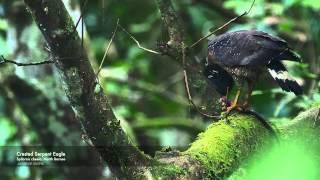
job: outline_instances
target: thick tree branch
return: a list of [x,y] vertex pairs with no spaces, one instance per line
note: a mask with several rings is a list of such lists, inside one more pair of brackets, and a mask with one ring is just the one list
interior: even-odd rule
[[44,36],[53,54],[55,63],[59,70],[65,85],[65,90],[70,102],[74,109],[77,117],[80,121],[89,138],[98,150],[103,158],[108,164],[113,172],[119,177],[130,177],[143,174],[144,166],[148,165],[148,158],[134,146],[132,144],[120,126],[120,122],[113,113],[110,105],[99,84],[97,84],[95,74],[88,60],[87,54],[81,45],[81,41],[77,33],[74,32],[74,26],[71,18],[68,14],[63,4],[60,0],[25,0],[26,3],[34,19]]
[[[275,139],[274,133],[261,117],[251,114],[241,114],[236,113],[229,117],[230,124],[222,119],[217,123],[214,123],[209,126],[206,131],[200,134],[197,140],[193,142],[187,150],[181,153],[176,151],[158,152],[156,157],[163,163],[176,165],[169,170],[162,171],[162,178],[167,178],[174,173],[176,173],[175,179],[225,179],[244,162],[255,154],[267,150],[274,145]],[[318,106],[301,113],[288,124],[284,125],[280,125],[276,127],[279,131],[277,134],[280,138],[278,142],[284,142],[287,140],[296,140],[300,138],[303,133],[303,142],[305,142],[309,149],[313,149],[313,152],[319,152],[320,143],[319,136],[320,107]]]
[[181,49],[181,44],[183,41],[183,29],[181,25],[180,21],[172,5],[171,0],[157,0],[157,2],[159,9],[161,13],[161,17],[166,26],[167,26],[170,40],[168,43],[171,46],[177,49]]
[[157,154],[157,158],[162,162],[176,165],[179,169],[180,174],[177,174],[177,179],[224,179],[230,175],[234,170],[238,168],[241,163],[246,160],[258,151],[269,145],[273,142],[272,138],[274,134],[261,120],[260,117],[253,115],[237,113],[229,117],[230,124],[222,119],[218,122],[210,125],[205,132],[201,133],[198,137],[185,152],[180,153],[175,151],[161,152]]
[[183,179],[187,178],[192,179],[225,179],[244,162],[255,154],[261,152],[263,152],[272,146],[275,140],[285,141],[288,139],[295,140],[303,135],[303,140],[310,149],[314,149],[314,152],[319,152],[320,142],[319,137],[320,107],[318,106],[301,113],[286,125],[280,125],[276,127],[279,131],[277,135],[281,138],[279,139],[275,138],[275,132],[266,123],[261,117],[251,113],[249,114],[242,114],[236,113],[229,117],[230,124],[222,119],[217,123],[214,123],[209,126],[205,132],[201,133],[198,137],[185,152],[180,153],[176,151],[162,152],[158,153],[158,159],[163,162],[176,165],[180,173],[178,175],[178,179]]

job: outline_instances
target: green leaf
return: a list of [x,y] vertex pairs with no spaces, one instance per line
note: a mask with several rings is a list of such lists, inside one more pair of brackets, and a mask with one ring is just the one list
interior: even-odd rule
[[2,146],[6,145],[8,139],[13,136],[16,132],[17,130],[15,125],[8,119],[4,117],[0,117],[0,146]]

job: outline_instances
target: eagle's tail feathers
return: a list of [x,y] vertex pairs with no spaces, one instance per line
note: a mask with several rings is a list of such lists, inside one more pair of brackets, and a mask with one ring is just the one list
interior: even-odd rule
[[303,92],[301,86],[293,79],[292,79],[288,73],[288,72],[282,63],[278,61],[273,61],[267,65],[268,67],[269,72],[271,75],[277,82],[282,89],[289,92],[293,92],[296,95],[301,95]]

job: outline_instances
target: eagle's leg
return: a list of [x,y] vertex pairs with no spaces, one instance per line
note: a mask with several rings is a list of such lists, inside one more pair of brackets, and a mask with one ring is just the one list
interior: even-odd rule
[[254,86],[254,85],[253,81],[249,80],[247,81],[248,87],[248,93],[246,98],[242,106],[240,107],[244,110],[247,110],[249,106],[249,103],[250,99]]
[[237,104],[240,96],[241,90],[241,88],[238,88],[236,95],[234,99],[234,100],[229,107],[227,107],[226,113],[228,114],[233,110],[239,107],[238,106]]
[[227,89],[226,94],[220,97],[219,102],[221,104],[221,108],[224,112],[231,104],[231,103],[228,99],[229,91],[229,87],[227,87]]

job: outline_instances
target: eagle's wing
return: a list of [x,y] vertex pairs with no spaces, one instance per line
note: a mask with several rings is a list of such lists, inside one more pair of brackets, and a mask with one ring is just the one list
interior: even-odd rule
[[238,31],[234,32],[226,33],[217,37],[213,40],[209,42],[208,51],[209,49],[209,56],[219,63],[224,65],[231,66],[240,66],[245,65],[249,66],[266,65],[272,61],[277,60],[281,60],[285,59],[292,60],[301,60],[295,53],[291,51],[286,42],[280,38],[271,36],[265,33],[258,31],[252,30],[248,31],[246,30],[244,31]]
[[234,84],[234,81],[231,75],[221,67],[219,65],[215,64],[211,64],[209,65],[207,64],[204,69],[203,72],[204,76],[208,79],[211,85],[220,95],[225,96],[227,95],[228,91],[230,91],[232,88]]

